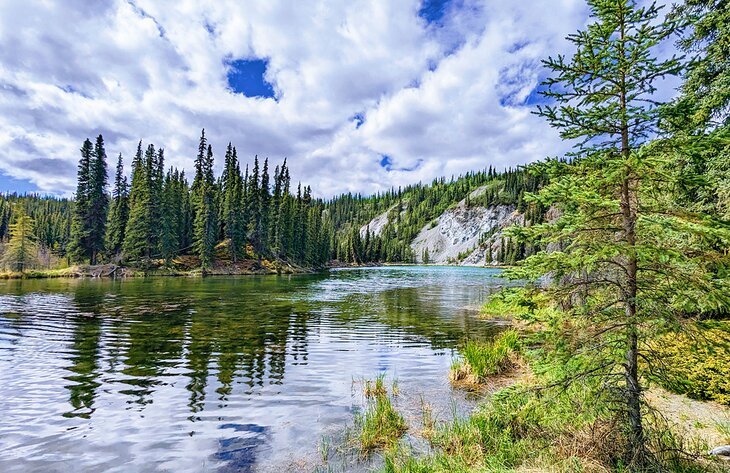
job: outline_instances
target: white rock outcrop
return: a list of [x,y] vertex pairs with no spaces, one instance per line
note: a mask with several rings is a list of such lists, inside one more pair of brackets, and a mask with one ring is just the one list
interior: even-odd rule
[[[427,224],[419,233],[411,244],[417,262],[423,262],[423,255],[427,248],[430,263],[443,264],[456,262],[463,265],[478,265],[495,264],[501,238],[501,231],[511,225],[522,221],[522,217],[513,205],[500,205],[487,208],[478,206],[468,207],[463,200],[454,207],[448,209],[432,223]],[[489,249],[490,245],[493,250],[491,260]],[[464,257],[465,252],[469,254]]]

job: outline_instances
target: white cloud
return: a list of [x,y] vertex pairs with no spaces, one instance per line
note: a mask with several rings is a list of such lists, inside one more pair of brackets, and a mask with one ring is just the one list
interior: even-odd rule
[[[540,79],[539,59],[567,48],[563,37],[586,23],[586,11],[582,0],[512,2],[455,0],[440,25],[431,25],[418,16],[419,1],[368,0],[335,2],[151,0],[100,2],[75,1],[51,2],[11,0],[0,4],[0,158],[0,170],[14,177],[30,179],[43,191],[72,193],[78,150],[84,138],[104,133],[109,157],[123,152],[127,166],[139,139],[165,147],[168,163],[191,170],[200,128],[205,127],[219,162],[226,142],[233,141],[243,159],[252,160],[254,153],[278,162],[287,156],[294,178],[311,185],[316,194],[325,196],[345,191],[367,192],[492,166],[514,166],[565,150],[556,133],[522,104]],[[269,58],[267,79],[273,84],[278,100],[246,97],[228,90],[225,60],[237,58]],[[390,171],[379,165],[383,155],[391,156]],[[364,114],[364,123],[357,128],[351,117]]]

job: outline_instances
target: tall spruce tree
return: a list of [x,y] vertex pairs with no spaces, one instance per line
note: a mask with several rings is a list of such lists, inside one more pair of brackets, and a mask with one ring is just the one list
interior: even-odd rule
[[81,262],[90,257],[88,249],[89,245],[90,230],[87,218],[89,213],[90,199],[91,176],[90,169],[93,152],[93,146],[90,140],[86,139],[83,144],[81,150],[81,157],[78,165],[77,180],[77,187],[71,224],[70,238],[71,237],[68,249],[68,255],[71,260],[77,262]]
[[129,201],[129,216],[123,247],[125,259],[131,261],[140,262],[147,266],[152,255],[152,246],[149,239],[153,229],[152,217],[150,212],[151,206],[152,191],[150,187],[151,181],[148,175],[149,167],[145,161],[155,154],[153,145],[149,145],[145,159],[142,153],[142,144],[140,140],[132,167],[132,180]]
[[86,220],[88,228],[87,251],[92,265],[97,263],[97,256],[104,253],[106,230],[107,215],[109,203],[108,196],[106,191],[107,179],[106,154],[102,135],[98,135],[89,167],[88,206]]
[[269,246],[269,224],[271,215],[271,211],[270,207],[271,199],[268,166],[268,158],[265,158],[261,174],[260,193],[259,204],[260,208],[259,212],[260,220],[257,237],[259,246],[260,254],[266,253]]
[[[194,191],[196,207],[194,226],[194,244],[195,250],[199,257],[203,271],[209,270],[213,264],[215,247],[218,233],[215,185],[213,174],[213,156],[212,147],[208,145],[206,154],[199,167],[196,162],[196,177],[197,187]],[[204,140],[204,135],[200,140]]]
[[262,219],[261,213],[262,209],[261,200],[262,195],[259,178],[259,164],[258,157],[255,156],[253,169],[248,181],[247,190],[246,194],[249,208],[249,220],[248,235],[254,249],[260,260],[263,250],[263,243],[261,239],[262,233],[261,229]]
[[124,174],[122,154],[120,153],[118,157],[115,175],[115,181],[112,193],[112,200],[108,217],[106,241],[106,250],[111,255],[117,255],[121,252],[129,213],[129,193],[127,177]]
[[541,107],[538,112],[567,139],[577,140],[571,163],[552,159],[537,168],[551,175],[552,181],[534,198],[545,208],[553,206],[561,211],[557,221],[514,230],[512,235],[556,249],[531,256],[511,276],[536,280],[546,276],[551,283],[545,288],[534,287],[565,307],[565,337],[571,337],[570,343],[556,345],[567,360],[577,353],[591,362],[581,375],[601,376],[604,383],[601,391],[619,406],[625,426],[625,467],[642,471],[653,461],[648,450],[642,403],[644,371],[652,368],[638,364],[646,348],[645,341],[660,331],[679,327],[678,313],[729,304],[726,284],[714,278],[708,269],[710,261],[725,258],[705,244],[714,238],[729,242],[727,232],[671,204],[670,162],[663,151],[645,143],[656,131],[659,113],[653,96],[655,80],[679,71],[679,61],[675,58],[663,61],[657,59],[653,48],[672,33],[673,25],[659,18],[659,10],[653,5],[640,9],[632,0],[589,0],[593,22],[586,29],[568,37],[577,50],[569,61],[561,55],[544,62],[555,75],[547,81],[546,95],[556,100],[558,105]]

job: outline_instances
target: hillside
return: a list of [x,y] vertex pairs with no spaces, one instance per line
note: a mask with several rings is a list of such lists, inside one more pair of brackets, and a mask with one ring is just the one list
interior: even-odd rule
[[[352,263],[385,262],[403,262],[470,265],[476,266],[512,263],[532,253],[534,249],[513,243],[503,230],[515,224],[537,223],[543,220],[544,209],[525,201],[525,194],[536,191],[544,184],[544,178],[528,169],[510,170],[499,173],[490,168],[486,171],[469,174],[447,182],[443,179],[434,181],[429,185],[417,185],[381,196],[357,199],[344,195],[328,204],[331,208],[340,208],[343,197],[351,207],[351,221],[344,219],[336,223],[337,233],[336,259]],[[377,208],[379,213],[371,212]]]

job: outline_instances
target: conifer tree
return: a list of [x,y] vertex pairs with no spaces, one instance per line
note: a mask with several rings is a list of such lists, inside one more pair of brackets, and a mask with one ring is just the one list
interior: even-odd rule
[[284,165],[280,171],[281,188],[280,209],[278,213],[277,226],[274,248],[278,257],[283,258],[290,254],[291,242],[292,242],[293,220],[292,216],[293,206],[293,199],[290,193],[290,175],[287,167]]
[[243,182],[237,157],[237,153],[235,147],[231,149],[229,143],[229,148],[230,154],[227,158],[224,183],[223,214],[225,221],[225,235],[229,242],[229,251],[232,259],[235,263],[242,254],[245,242],[245,229],[243,222],[241,208],[241,204],[243,200]]
[[268,158],[265,158],[261,176],[259,205],[260,207],[259,213],[260,217],[260,222],[258,226],[258,231],[257,240],[259,245],[259,249],[258,253],[262,254],[266,252],[269,244],[270,205],[271,197],[269,185]]
[[268,229],[269,240],[268,244],[272,254],[275,257],[280,257],[280,248],[281,246],[278,221],[280,217],[282,193],[282,187],[283,171],[286,165],[286,159],[281,168],[277,166],[274,173],[274,189],[271,200],[270,207],[269,230]]
[[125,259],[130,261],[141,262],[145,265],[149,264],[149,260],[152,256],[152,246],[150,242],[151,233],[154,232],[151,211],[151,181],[148,175],[149,167],[146,162],[154,153],[154,145],[149,145],[145,158],[143,158],[140,140],[133,163],[132,180],[129,201],[129,218],[125,233],[125,238],[123,247]]
[[248,181],[247,190],[247,197],[249,212],[249,218],[248,235],[254,249],[260,260],[262,251],[261,230],[261,212],[262,208],[261,203],[261,189],[259,185],[259,164],[258,157],[255,156],[253,169]]
[[9,225],[10,239],[5,248],[2,258],[2,266],[7,269],[13,271],[22,272],[33,267],[37,263],[38,245],[33,239],[33,221],[31,217],[26,215],[22,207],[18,205],[15,210],[15,222]]
[[196,179],[197,185],[195,201],[197,206],[195,215],[194,230],[194,248],[200,259],[203,272],[212,267],[218,231],[215,189],[215,183],[213,175],[213,156],[212,147],[208,145],[205,157],[200,167],[196,166]]
[[161,208],[162,213],[160,231],[160,254],[168,265],[176,255],[179,250],[180,243],[179,226],[180,215],[182,208],[182,202],[178,201],[177,182],[178,182],[177,171],[171,167],[166,174],[163,184]]
[[106,190],[107,180],[106,155],[102,134],[97,137],[89,168],[88,205],[86,219],[88,228],[87,251],[92,265],[97,264],[97,256],[103,254],[106,232],[106,224],[109,201]]
[[77,178],[77,188],[75,196],[73,215],[71,225],[71,238],[68,249],[68,254],[71,260],[76,262],[80,262],[90,257],[88,249],[89,245],[90,230],[87,218],[89,212],[91,179],[90,168],[93,151],[93,146],[90,140],[86,139],[83,144],[81,150],[81,156],[78,167]]
[[106,241],[106,248],[110,255],[118,255],[122,249],[129,211],[129,197],[128,182],[124,173],[122,156],[120,152],[118,159],[116,168],[114,188],[112,192],[112,200],[108,217]]
[[671,206],[667,156],[645,142],[655,133],[659,113],[653,98],[655,80],[679,70],[677,58],[661,61],[654,55],[654,47],[671,33],[674,26],[658,19],[659,10],[653,5],[641,9],[631,0],[589,0],[593,22],[586,29],[568,37],[577,50],[569,61],[561,55],[544,62],[556,75],[547,80],[547,95],[558,101],[556,106],[541,107],[538,112],[567,139],[577,140],[572,163],[551,159],[536,169],[553,177],[550,183],[535,198],[545,209],[555,205],[562,213],[558,220],[512,231],[524,241],[554,246],[556,250],[530,256],[512,276],[535,280],[547,276],[551,283],[544,291],[567,310],[565,329],[572,342],[555,347],[569,358],[577,353],[592,361],[584,374],[603,376],[603,392],[620,410],[626,438],[624,467],[642,471],[653,461],[648,451],[642,404],[642,368],[639,363],[646,338],[657,334],[653,331],[677,326],[679,310],[729,304],[726,284],[718,281],[707,271],[710,260],[723,257],[706,249],[705,242],[716,238],[727,241],[727,232]]

